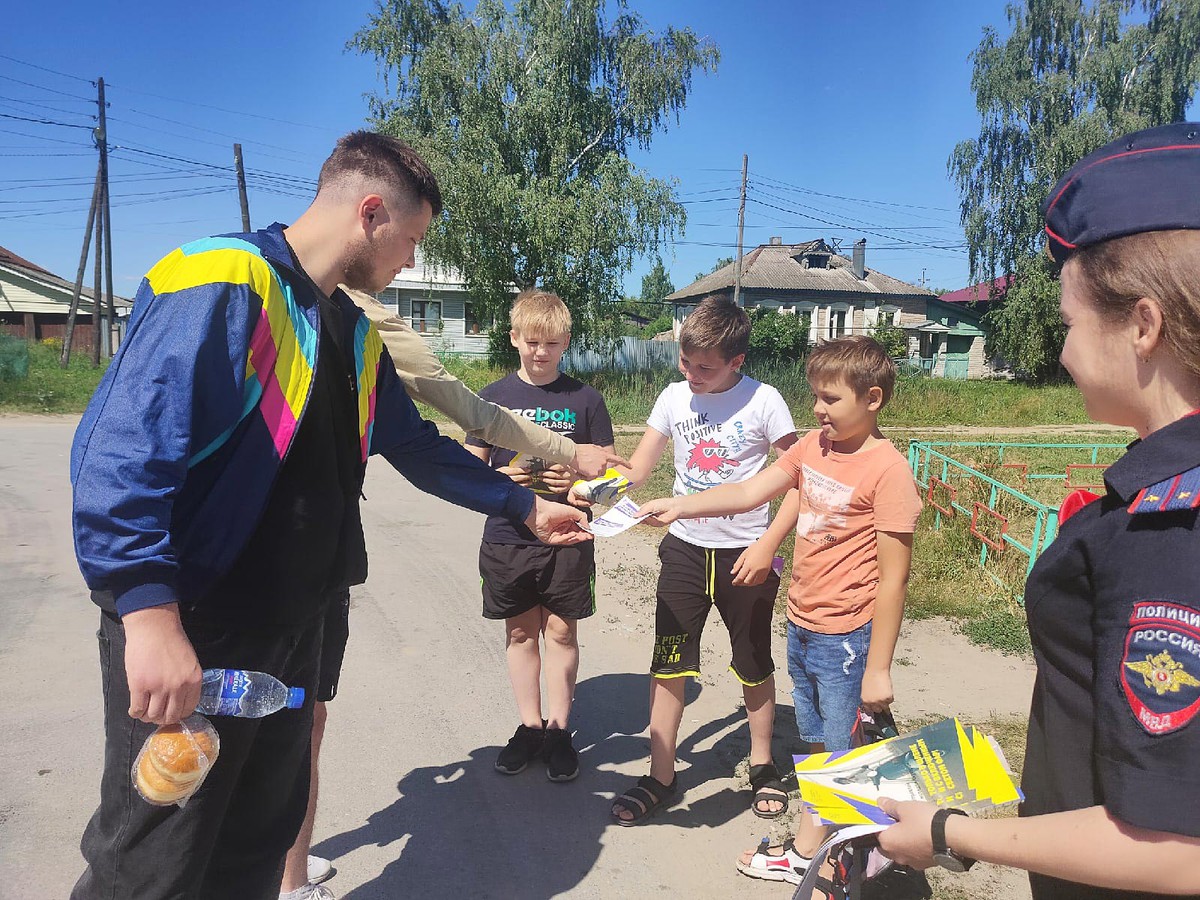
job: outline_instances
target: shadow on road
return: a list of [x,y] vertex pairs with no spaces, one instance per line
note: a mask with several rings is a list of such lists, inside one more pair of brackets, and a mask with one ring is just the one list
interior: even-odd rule
[[[465,759],[442,766],[421,767],[406,774],[397,785],[398,797],[360,827],[320,842],[312,852],[335,860],[365,846],[394,847],[395,857],[376,878],[340,896],[347,900],[394,900],[401,897],[462,898],[518,897],[529,900],[547,900],[578,886],[598,860],[606,830],[619,828],[610,819],[611,798],[633,785],[634,779],[611,768],[648,759],[647,716],[648,676],[619,673],[588,678],[576,687],[576,747],[580,750],[581,774],[576,781],[564,784],[549,783],[539,762],[515,776],[500,775],[493,766],[500,745],[478,748]],[[724,779],[730,787],[687,805],[686,796],[640,827],[715,827],[748,810],[749,792],[736,786],[734,770],[748,752],[749,738],[743,710],[738,708],[690,733],[684,733],[679,749],[681,789],[690,792],[709,780]],[[791,737],[776,742],[794,743],[795,727],[790,706],[777,709],[777,728],[790,729]],[[697,699],[703,686],[692,682],[686,695],[689,705]],[[730,847],[731,857],[742,848]]]

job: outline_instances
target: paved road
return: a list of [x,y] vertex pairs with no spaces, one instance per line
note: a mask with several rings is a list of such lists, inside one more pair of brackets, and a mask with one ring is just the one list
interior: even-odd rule
[[[703,656],[705,675],[690,687],[680,752],[685,801],[640,828],[621,828],[609,823],[608,801],[645,771],[647,664],[652,622],[654,544],[633,533],[600,544],[599,612],[581,628],[582,663],[575,718],[584,772],[570,785],[551,784],[537,766],[512,779],[492,769],[495,753],[517,725],[504,667],[500,624],[481,619],[475,561],[482,518],[419,494],[385,465],[375,461],[367,477],[364,521],[372,563],[369,582],[353,593],[352,634],[339,696],[331,706],[315,851],[335,859],[339,871],[329,886],[344,900],[471,898],[787,897],[782,886],[748,881],[732,868],[735,854],[767,832],[766,823],[751,816],[741,774],[749,743],[736,682],[725,669],[729,651],[719,619],[709,623]],[[82,867],[77,841],[98,797],[101,746],[101,702],[94,635],[98,614],[88,601],[73,558],[69,517],[68,453],[74,418],[0,417],[0,818],[0,897],[64,898]],[[944,626],[924,644],[920,627],[906,631],[900,650],[913,665],[895,671],[906,712],[1020,713],[1028,702],[1029,666],[981,654]],[[786,761],[796,734],[785,675],[781,676],[775,758]],[[925,659],[962,667],[957,678],[936,679],[958,693],[931,690]],[[774,658],[784,659],[781,639]]]
[[[420,495],[386,466],[375,463],[368,477],[364,520],[371,554],[371,580],[353,596],[352,634],[340,696],[331,706],[316,850],[337,860],[339,873],[330,885],[343,898],[621,897],[639,893],[713,897],[744,888],[731,865],[735,852],[762,832],[732,774],[748,748],[734,683],[711,648],[705,657],[710,675],[693,691],[684,731],[699,729],[682,750],[689,801],[640,829],[622,829],[608,823],[608,800],[644,770],[647,681],[644,673],[649,642],[648,585],[653,550],[643,542],[606,556],[599,614],[584,626],[581,676],[576,705],[584,772],[574,784],[551,784],[537,766],[512,779],[493,772],[494,754],[516,725],[504,666],[500,625],[480,618],[475,558],[482,518]],[[68,454],[74,419],[0,417],[0,739],[0,896],[64,897],[82,865],[76,843],[97,799],[101,747],[100,696],[94,636],[97,614],[88,601],[74,562],[69,526]],[[719,626],[710,628],[709,648],[720,644]]]

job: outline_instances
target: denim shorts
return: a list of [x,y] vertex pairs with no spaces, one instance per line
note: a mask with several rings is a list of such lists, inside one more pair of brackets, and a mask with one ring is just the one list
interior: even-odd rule
[[871,622],[847,634],[822,634],[807,630],[789,621],[787,628],[787,652],[788,668],[793,684],[792,693],[798,730],[802,740],[809,743],[822,743],[828,751],[848,749],[861,698],[861,690],[871,633]]

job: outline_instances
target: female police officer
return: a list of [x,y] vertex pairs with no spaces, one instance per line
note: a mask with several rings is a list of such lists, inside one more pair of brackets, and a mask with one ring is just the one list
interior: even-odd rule
[[1136,429],[1140,439],[1105,473],[1106,493],[1070,516],[1027,580],[1025,602],[1038,670],[1030,718],[1021,819],[974,820],[926,804],[889,802],[885,809],[899,821],[879,837],[884,852],[903,863],[923,867],[935,861],[959,870],[973,858],[1029,870],[1034,898],[1128,898],[1159,894],[1200,894],[1200,543],[1200,182],[1200,125],[1183,123],[1143,131],[1119,139],[1081,160],[1058,182],[1044,206],[1049,252],[1061,266],[1061,313],[1068,332],[1060,360],[1077,383],[1091,418]]

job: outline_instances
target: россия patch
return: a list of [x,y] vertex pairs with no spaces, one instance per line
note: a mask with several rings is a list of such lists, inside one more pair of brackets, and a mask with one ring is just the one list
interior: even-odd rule
[[1176,731],[1188,724],[1200,710],[1200,610],[1179,604],[1156,600],[1135,602],[1130,618],[1120,670],[1121,684],[1134,716],[1147,734],[1160,735]]

